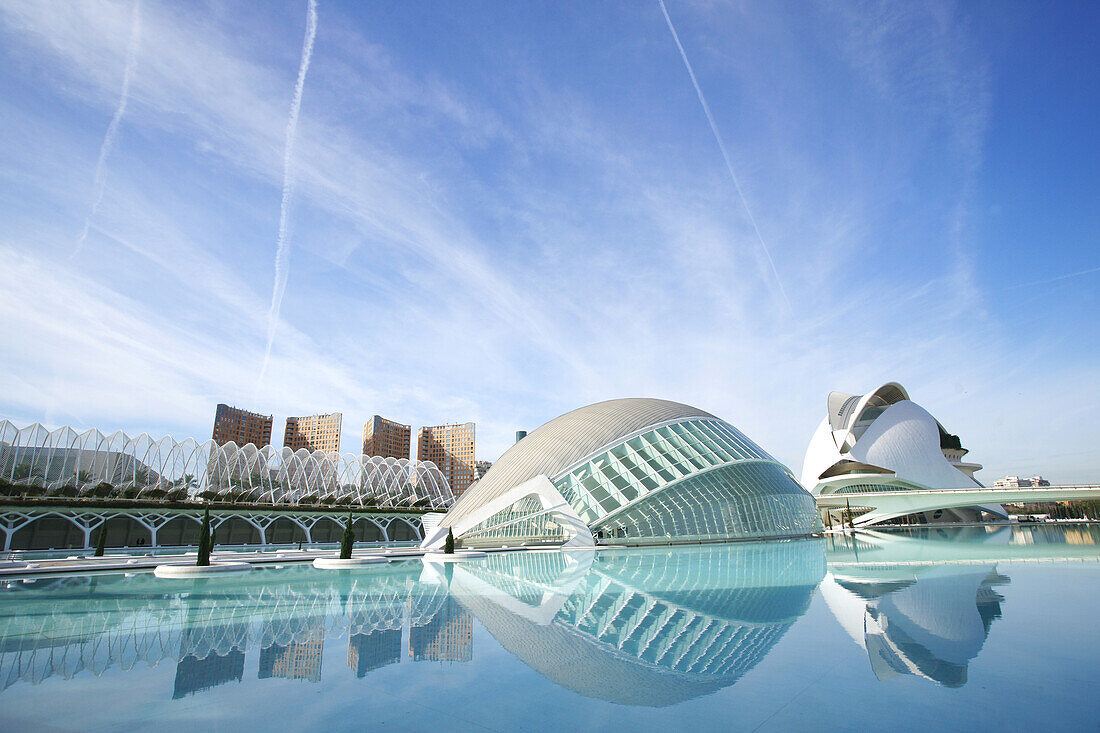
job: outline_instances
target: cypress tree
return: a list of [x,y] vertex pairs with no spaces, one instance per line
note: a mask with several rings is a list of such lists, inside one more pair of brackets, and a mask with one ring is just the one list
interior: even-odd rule
[[106,544],[106,519],[104,519],[100,528],[94,553],[94,557],[101,557],[104,555]]
[[340,554],[340,559],[349,559],[351,558],[354,541],[354,534],[352,528],[352,515],[350,511],[348,517],[342,536]]
[[212,545],[212,541],[210,531],[210,516],[209,507],[207,507],[204,513],[200,534],[196,566],[210,566],[210,556]]
[[454,554],[455,549],[453,533],[452,533],[451,529],[448,529],[448,534],[445,540],[445,547],[444,549],[446,554]]

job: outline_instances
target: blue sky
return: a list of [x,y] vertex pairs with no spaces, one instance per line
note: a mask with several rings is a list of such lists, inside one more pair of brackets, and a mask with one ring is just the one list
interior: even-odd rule
[[[614,397],[655,396],[697,404],[738,426],[797,471],[830,389],[861,393],[895,379],[964,441],[988,482],[1006,473],[1042,473],[1059,482],[1100,479],[1100,340],[1098,336],[1100,149],[1095,140],[1100,64],[1093,38],[1100,14],[1094,4],[938,3],[669,2],[668,8],[760,234],[756,236],[658,3],[317,3],[316,31],[295,125],[289,120],[307,32],[307,2],[59,3],[9,1],[0,6],[0,415],[16,420],[206,437],[217,401],[275,414],[277,434],[286,415],[342,410],[345,450],[356,450],[362,423],[374,412],[415,425],[476,420],[479,458],[496,459],[518,428],[530,429],[577,405]],[[284,187],[286,285],[263,378]]]

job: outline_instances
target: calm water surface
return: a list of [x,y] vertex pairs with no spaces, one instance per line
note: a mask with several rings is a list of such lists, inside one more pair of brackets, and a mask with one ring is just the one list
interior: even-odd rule
[[1100,592],[1100,526],[1079,525],[868,532],[800,541],[564,553],[556,551],[494,554],[485,560],[442,566],[415,560],[334,573],[297,565],[257,570],[242,576],[176,582],[141,573],[14,581],[0,588],[0,730],[194,730],[375,729],[398,730],[784,730],[811,727],[911,730],[1097,730],[1100,725],[1100,634],[1095,623]]

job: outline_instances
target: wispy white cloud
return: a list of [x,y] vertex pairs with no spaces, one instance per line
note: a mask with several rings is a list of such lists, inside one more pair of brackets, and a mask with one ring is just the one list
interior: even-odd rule
[[[140,73],[134,75],[127,124],[156,158],[125,145],[112,160],[112,183],[93,226],[103,256],[57,265],[72,243],[61,227],[12,208],[3,240],[3,336],[15,344],[0,361],[3,378],[24,385],[0,407],[31,417],[41,400],[109,426],[205,433],[217,400],[282,414],[343,409],[346,447],[354,447],[359,420],[377,412],[418,424],[473,419],[479,423],[479,455],[492,458],[508,445],[511,434],[590,400],[645,394],[689,401],[730,419],[795,468],[831,388],[855,391],[897,377],[993,468],[1027,445],[1021,432],[980,443],[1000,399],[1022,389],[1047,394],[1011,364],[1012,342],[994,316],[971,317],[957,291],[983,298],[975,278],[942,243],[954,236],[965,256],[972,232],[948,225],[980,155],[984,116],[965,101],[983,82],[971,73],[973,50],[918,11],[885,18],[886,37],[823,10],[798,31],[779,6],[694,8],[677,19],[709,94],[706,101],[735,147],[761,229],[783,253],[785,285],[798,294],[799,314],[777,314],[756,233],[731,202],[709,138],[691,134],[698,108],[681,76],[626,74],[595,91],[569,75],[570,63],[501,71],[492,89],[410,56],[399,40],[354,23],[326,3],[324,49],[309,67],[309,99],[294,134],[292,166],[287,164],[286,78],[297,57],[297,23],[279,16],[249,39],[183,6],[145,6]],[[9,48],[33,57],[65,103],[99,109],[116,104],[118,59],[129,27],[127,6],[91,3],[68,6],[13,1],[0,7],[0,31]],[[49,132],[65,139],[35,148],[33,112],[5,102],[25,154],[0,148],[0,174],[70,213],[81,194],[56,181],[54,159],[74,146],[60,120]],[[251,400],[268,316],[270,225],[288,170],[293,176],[294,287],[288,289],[262,387]],[[849,113],[814,91],[814,71],[797,50],[808,45],[825,49],[828,71],[858,107]],[[1056,435],[1071,448],[1080,445],[1096,420],[1084,414],[1082,426]],[[650,63],[665,42],[639,42],[635,64]],[[638,39],[657,38],[664,19],[655,11]],[[809,34],[774,43],[779,32]],[[35,310],[18,305],[45,293]],[[847,135],[853,117],[870,121]]]

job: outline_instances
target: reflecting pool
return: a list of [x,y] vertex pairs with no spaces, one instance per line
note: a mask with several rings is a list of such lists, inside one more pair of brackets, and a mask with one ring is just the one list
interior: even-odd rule
[[352,571],[322,571],[303,564],[257,569],[246,575],[181,581],[155,578],[150,572],[7,580],[0,587],[0,729],[193,730],[196,724],[225,729],[545,730],[549,729],[786,730],[794,727],[1015,730],[1028,728],[1095,730],[1100,720],[1100,636],[1093,621],[1100,596],[1100,525],[1032,525],[858,533],[795,541],[571,552],[541,551],[494,553],[484,560],[442,565],[409,560]]

